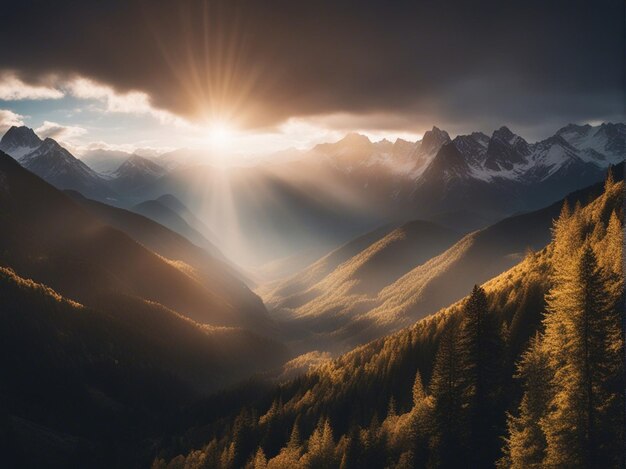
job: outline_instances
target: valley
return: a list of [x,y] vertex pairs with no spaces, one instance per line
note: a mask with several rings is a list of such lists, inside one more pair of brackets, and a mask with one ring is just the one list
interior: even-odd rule
[[[564,206],[575,207],[590,224],[603,222],[606,231],[611,213],[621,214],[623,163],[616,166],[626,138],[626,126],[609,124],[596,127],[566,126],[546,141],[529,144],[503,127],[491,137],[478,133],[453,138],[435,126],[421,141],[372,142],[356,133],[277,164],[230,168],[177,164],[159,165],[158,160],[131,155],[114,170],[98,173],[51,139],[41,140],[30,128],[12,128],[1,141],[0,168],[0,257],[6,368],[13,380],[3,393],[9,401],[8,427],[19,441],[36,442],[39,450],[28,456],[14,448],[12,456],[35,461],[54,460],[63,466],[98,457],[107,465],[144,464],[152,458],[154,467],[175,467],[182,459],[199,458],[211,467],[238,467],[261,450],[269,467],[307,467],[314,447],[282,449],[293,427],[332,446],[325,458],[347,459],[348,445],[369,444],[353,436],[356,427],[389,439],[370,457],[437,457],[431,452],[415,453],[398,435],[411,426],[435,422],[432,378],[447,330],[458,322],[472,286],[481,285],[500,328],[506,328],[507,374],[540,326],[551,279],[555,224]],[[222,201],[216,187],[227,187],[240,237],[237,241],[201,207]],[[241,424],[253,436],[231,456],[224,444],[238,437],[227,429]],[[48,408],[43,402],[62,401],[71,394],[77,407]],[[230,258],[234,245],[241,252],[260,250],[262,255],[250,257]],[[260,418],[253,422],[241,399],[248,399]],[[124,446],[113,429],[126,425]],[[144,400],[142,391],[156,386],[160,390]],[[418,371],[412,403],[409,383]],[[433,436],[423,428],[418,431],[426,441]],[[498,422],[500,435],[505,431],[501,413]],[[500,451],[495,442],[487,458]],[[43,354],[45,361],[28,361]]]

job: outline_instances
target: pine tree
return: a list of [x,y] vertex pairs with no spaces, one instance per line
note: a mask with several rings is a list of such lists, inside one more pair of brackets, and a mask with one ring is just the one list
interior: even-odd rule
[[465,459],[461,444],[461,425],[463,390],[463,385],[458,361],[459,357],[456,341],[456,332],[453,327],[449,326],[448,330],[444,331],[440,340],[430,385],[430,393],[433,397],[433,411],[431,447],[431,457],[428,465],[434,467],[461,467]]
[[497,438],[497,420],[499,415],[502,365],[504,348],[499,327],[493,314],[489,314],[486,295],[481,287],[475,286],[463,309],[463,315],[458,337],[459,359],[463,381],[464,425],[464,442],[467,447],[467,453],[472,457],[474,465],[481,467],[492,464],[497,456],[500,443]]
[[541,339],[538,333],[532,338],[527,350],[522,356],[515,377],[523,380],[524,393],[518,411],[518,417],[509,414],[507,423],[508,433],[504,450],[505,455],[499,462],[498,466],[514,469],[524,469],[530,467],[539,467],[544,459],[546,450],[546,440],[540,424],[541,419],[546,415],[551,397],[550,379],[552,374],[547,354],[542,348]]
[[608,169],[605,181],[604,190],[605,193],[611,190],[611,189],[615,184],[615,180],[613,172],[615,168],[611,165]]
[[430,428],[433,418],[433,401],[431,397],[427,395],[423,385],[420,372],[417,370],[412,390],[413,398],[413,406],[410,413],[410,418],[408,426],[408,431],[412,442],[410,450],[414,467],[419,467],[424,466],[427,460],[428,450],[428,440],[430,436]]
[[299,427],[299,418],[297,418],[293,425],[292,430],[287,446],[288,448],[296,450],[296,449],[300,449],[301,445],[301,441]]
[[267,467],[267,459],[261,447],[259,447],[254,457],[253,464],[253,469],[266,469]]
[[573,253],[582,245],[583,235],[583,226],[580,204],[577,203],[573,213],[570,209],[567,200],[563,205],[559,218],[554,221],[552,230],[553,246],[552,260],[553,274],[553,279],[558,280],[563,273],[561,268],[566,267]]
[[415,377],[413,387],[412,386],[413,405],[414,407],[420,404],[422,400],[426,397],[426,393],[423,384],[420,372],[418,370]]
[[[608,422],[604,409],[615,397],[606,386],[611,372],[607,366],[607,319],[610,307],[607,299],[610,295],[605,286],[604,279],[591,246],[587,243],[579,252],[566,279],[555,286],[560,292],[552,292],[549,301],[549,316],[558,320],[548,322],[546,329],[546,339],[555,333],[563,335],[559,341],[547,340],[548,348],[557,344],[563,349],[551,349],[551,355],[558,358],[551,364],[554,368],[552,410],[542,422],[547,441],[547,455],[545,463],[549,465],[590,467],[603,461],[607,464],[616,457],[600,449],[607,444],[599,437],[599,432]],[[549,327],[558,324],[560,328]]]
[[617,281],[621,282],[623,278],[623,244],[624,240],[623,233],[622,224],[616,212],[612,211],[605,234],[604,239],[594,245],[598,247],[596,253],[598,260],[602,267],[606,269],[608,273],[612,273]]
[[340,460],[340,469],[356,469],[360,467],[358,463],[361,452],[359,434],[359,428],[356,426],[352,426],[346,438],[346,442],[344,446],[344,450]]
[[[560,217],[554,223],[552,233],[553,238],[552,247],[552,269],[550,280],[552,287],[546,297],[547,308],[548,312],[555,309],[555,305],[567,303],[571,297],[571,287],[573,281],[575,263],[574,254],[580,249],[582,225],[579,208],[574,213],[570,212],[568,205],[564,204]],[[544,338],[547,350],[553,351],[550,355],[550,364],[553,369],[559,369],[565,365],[566,355],[566,313],[561,314],[546,314],[543,321],[546,332]]]
[[322,469],[336,466],[335,457],[335,448],[332,429],[329,419],[320,419],[319,423],[309,439],[308,446],[308,450],[309,466]]
[[234,464],[235,460],[235,444],[236,443],[232,442],[224,448],[220,457],[220,469],[233,469],[235,468]]
[[271,456],[276,454],[280,449],[285,437],[282,425],[282,409],[283,405],[281,400],[274,400],[270,408],[266,414],[261,417],[260,422],[264,430],[262,444],[265,454]]

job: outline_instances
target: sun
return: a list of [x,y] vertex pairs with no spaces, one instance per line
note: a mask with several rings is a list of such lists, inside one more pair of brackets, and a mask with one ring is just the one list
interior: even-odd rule
[[210,125],[208,131],[208,140],[210,145],[216,147],[220,148],[224,148],[230,146],[233,142],[235,134],[234,130],[231,126],[226,123],[222,122],[217,122]]

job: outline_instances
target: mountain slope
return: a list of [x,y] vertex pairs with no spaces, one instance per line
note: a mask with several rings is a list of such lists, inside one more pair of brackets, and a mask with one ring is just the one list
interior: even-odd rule
[[352,240],[339,247],[316,261],[288,279],[281,280],[258,290],[268,307],[275,308],[279,305],[282,299],[303,293],[328,275],[339,266],[366,248],[386,235],[396,227],[393,225],[387,225]]
[[[552,220],[557,217],[563,204],[562,200],[543,209],[505,219],[484,229],[468,234],[447,251],[416,268],[380,292],[377,299],[378,304],[364,316],[364,320],[375,324],[374,330],[380,328],[395,327],[399,324],[409,324],[461,298],[476,283],[481,283],[495,276],[516,264],[528,250],[537,250],[542,248],[549,242]],[[602,183],[571,194],[566,198],[571,205],[578,201],[583,203],[602,192]],[[615,169],[615,174],[622,180],[622,166]]]
[[164,194],[156,199],[156,201],[173,211],[185,221],[186,223],[213,243],[216,243],[217,237],[213,231],[186,206],[181,201],[171,194]]
[[[198,275],[190,266],[181,261],[169,260],[155,254],[123,233],[100,222],[61,193],[21,167],[7,155],[0,153],[0,177],[3,181],[0,192],[0,218],[4,229],[0,233],[0,262],[15,269],[18,274],[48,285],[67,297],[88,305],[100,305],[119,294],[125,294],[160,303],[201,323],[271,329],[271,322],[261,301],[240,282],[227,280],[234,288],[221,291]],[[228,279],[229,273],[216,270],[211,275]]]
[[[322,267],[329,259],[322,259],[322,263],[280,286],[266,301],[273,309],[271,314],[284,321],[285,326],[294,329],[289,335],[301,351],[308,351],[309,347],[315,347],[336,352],[362,342],[359,330],[359,317],[371,307],[379,291],[411,270],[444,251],[458,239],[459,235],[451,230],[423,221],[414,221],[403,225],[379,237],[380,231],[375,231],[351,244],[352,249],[366,240],[375,240],[316,281]],[[305,278],[310,282],[298,285]],[[281,293],[289,293],[284,297],[279,297]]]
[[116,194],[101,177],[81,161],[76,158],[68,151],[51,138],[46,138],[40,146],[20,159],[20,163],[27,169],[58,188],[75,190],[86,196],[104,199],[112,197]]
[[201,326],[160,305],[121,296],[106,313],[85,307],[61,296],[49,288],[20,277],[10,270],[0,267],[0,294],[2,301],[0,312],[0,356],[4,377],[2,385],[3,410],[8,412],[7,421],[13,433],[13,445],[4,455],[5,464],[11,461],[33,467],[38,465],[108,467],[112,464],[128,465],[144,451],[146,443],[137,435],[154,436],[165,416],[202,395],[255,372],[257,363],[261,361],[276,365],[284,360],[285,353],[281,346],[241,330]]
[[181,261],[193,268],[194,272],[205,277],[207,283],[215,285],[215,288],[229,293],[232,297],[232,303],[243,306],[248,302],[254,305],[258,300],[250,292],[242,291],[240,280],[246,281],[236,267],[224,257],[218,249],[204,240],[207,244],[203,247],[197,244],[192,243],[189,239],[149,218],[139,214],[85,198],[77,192],[65,191],[70,197],[102,222],[123,232],[152,251],[170,260]]
[[[454,430],[472,428],[465,422],[451,421],[452,416],[466,415],[455,411],[457,405],[463,410],[472,397],[460,396],[460,402],[450,402],[449,398],[468,376],[466,368],[454,368],[462,365],[460,352],[445,353],[463,320],[466,303],[464,299],[390,336],[372,342],[321,366],[301,377],[281,385],[252,404],[247,400],[235,401],[231,407],[204,419],[196,413],[196,423],[186,434],[205,435],[201,445],[196,439],[186,438],[181,457],[181,439],[172,434],[175,445],[166,445],[157,456],[154,466],[160,468],[177,455],[175,464],[184,465],[199,460],[215,461],[237,436],[252,428],[252,441],[235,456],[243,462],[252,460],[260,447],[271,465],[288,466],[322,460],[327,467],[421,467],[438,460],[435,449],[445,437],[444,448],[461,449],[464,441],[455,439]],[[539,328],[545,307],[545,296],[550,287],[553,247],[551,243],[539,252],[530,254],[516,266],[485,283],[487,317],[493,322],[496,336],[501,329],[505,338],[503,355],[498,362],[499,380],[496,385],[503,401],[489,401],[489,408],[497,413],[493,428],[482,430],[485,444],[502,444],[507,408],[515,406],[521,398],[520,382],[514,379],[516,364],[531,338]],[[594,188],[596,198],[581,210],[582,231],[598,233],[607,226],[609,216],[623,209],[624,182],[610,186],[601,196]],[[450,366],[449,379],[439,388],[433,377],[433,368],[439,367],[438,376],[442,376],[442,362]],[[293,427],[298,429],[299,444],[291,436]],[[486,420],[488,410],[477,417]],[[326,453],[319,451],[319,441]]]
[[215,257],[225,260],[225,258],[218,248],[202,234],[191,226],[176,212],[158,200],[148,200],[133,206],[130,210],[164,226],[184,237],[194,244],[202,248]]

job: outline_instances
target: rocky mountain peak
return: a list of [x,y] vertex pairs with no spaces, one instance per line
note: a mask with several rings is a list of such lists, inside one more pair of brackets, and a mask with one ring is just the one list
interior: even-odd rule
[[420,148],[420,153],[425,154],[434,154],[438,152],[445,143],[450,142],[450,137],[448,133],[444,130],[442,130],[435,126],[433,128],[425,133],[421,141]]
[[23,156],[37,148],[42,144],[41,140],[31,128],[24,126],[12,126],[4,135],[0,141],[0,149],[16,159],[21,159]]

